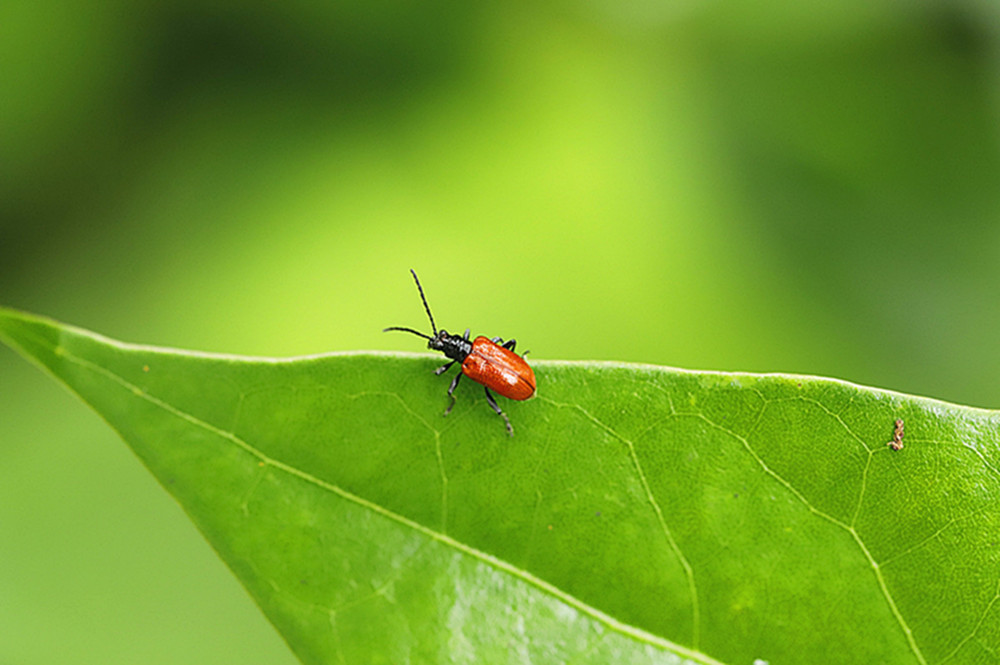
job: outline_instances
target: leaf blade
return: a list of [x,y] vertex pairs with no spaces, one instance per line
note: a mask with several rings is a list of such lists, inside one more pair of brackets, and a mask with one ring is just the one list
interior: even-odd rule
[[[961,597],[961,628],[929,620],[933,606],[904,591],[913,578],[926,582],[926,569],[908,569],[927,546],[946,558],[951,552],[936,547],[943,534],[959,540],[959,554],[983,544],[996,520],[996,511],[978,504],[963,522],[936,521],[915,508],[938,502],[928,491],[901,511],[892,499],[918,490],[909,475],[933,472],[943,479],[941,449],[960,455],[948,471],[969,476],[959,486],[972,501],[976,483],[995,482],[996,412],[968,409],[815,378],[702,373],[612,364],[533,363],[540,377],[540,398],[507,406],[518,435],[509,441],[493,413],[464,394],[451,419],[440,419],[441,395],[424,372],[434,362],[415,356],[350,354],[280,361],[194,354],[126,345],[37,318],[1,310],[0,335],[81,394],[120,432],[168,491],[174,495],[304,662],[377,661],[418,654],[432,662],[461,656],[519,662],[527,656],[600,661],[610,653],[701,662],[743,662],[758,657],[786,662],[830,662],[830,639],[842,644],[840,662],[920,662],[987,652],[996,628],[996,586]],[[895,455],[882,445],[897,414],[907,417],[907,448]],[[520,649],[489,651],[492,625],[503,626]],[[379,617],[395,622],[395,638],[374,639],[364,628]],[[995,579],[996,560],[986,556],[976,581]],[[975,523],[979,540],[962,539],[953,526]],[[803,625],[824,632],[822,642],[793,635]],[[947,446],[919,445],[931,425]],[[937,601],[955,594],[939,584]]]

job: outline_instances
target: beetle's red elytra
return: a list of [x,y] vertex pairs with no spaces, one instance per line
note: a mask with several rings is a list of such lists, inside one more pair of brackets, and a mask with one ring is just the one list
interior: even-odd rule
[[461,377],[465,375],[484,386],[487,400],[492,409],[504,420],[508,434],[513,435],[513,429],[507,416],[499,406],[490,391],[494,391],[503,396],[515,400],[526,400],[534,395],[536,388],[534,372],[521,355],[515,354],[516,340],[512,339],[505,342],[500,337],[490,338],[479,336],[470,342],[470,330],[466,330],[463,336],[453,335],[442,329],[437,329],[416,273],[410,269],[432,327],[433,336],[405,327],[389,327],[382,331],[403,331],[428,339],[428,348],[444,353],[451,361],[434,371],[439,376],[457,362],[461,362],[461,370],[451,382],[448,391],[451,401],[444,414],[449,414],[456,401],[454,391]]
[[536,388],[536,380],[532,369],[522,357],[513,352],[513,345],[509,349],[483,336],[479,336],[473,340],[471,351],[462,362],[462,372],[470,378],[503,396],[515,400],[525,400],[533,396]]

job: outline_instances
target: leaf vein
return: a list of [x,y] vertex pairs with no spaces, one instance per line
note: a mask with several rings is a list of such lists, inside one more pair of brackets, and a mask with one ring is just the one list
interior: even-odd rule
[[581,406],[573,404],[561,404],[546,400],[559,407],[567,407],[577,410],[592,422],[621,442],[625,444],[643,490],[669,546],[681,564],[686,576],[692,605],[692,639],[693,647],[697,649],[700,635],[700,612],[697,587],[695,581],[693,568],[681,549],[668,526],[662,510],[652,491],[646,475],[642,467],[633,442],[593,415]]
[[349,399],[372,396],[386,396],[391,397],[398,401],[404,410],[422,424],[434,435],[435,453],[441,484],[441,525],[440,529],[442,533],[447,533],[448,506],[448,478],[443,457],[441,434],[440,430],[432,426],[430,422],[413,409],[409,405],[398,393],[383,391],[366,391],[358,393],[350,394],[345,397]]
[[[980,616],[976,624],[967,636],[961,640],[951,652],[942,659],[941,664],[942,665],[955,656],[967,642],[974,638],[994,606],[1000,598],[1000,583],[999,581],[993,597],[987,604]],[[980,646],[986,647],[980,641]]]
[[[698,414],[706,423],[734,437],[742,443],[744,447],[754,458],[765,472],[771,476],[795,496],[813,513],[850,533],[866,558],[875,575],[881,591],[889,606],[891,612],[903,631],[911,649],[921,665],[926,665],[926,661],[916,642],[912,632],[897,606],[879,567],[853,525],[849,525],[811,505],[807,498],[788,481],[768,466],[752,447],[747,439],[727,428],[714,422],[702,414]],[[824,410],[844,424],[838,417],[823,406]],[[866,445],[865,449],[869,451],[869,460],[872,452]]]

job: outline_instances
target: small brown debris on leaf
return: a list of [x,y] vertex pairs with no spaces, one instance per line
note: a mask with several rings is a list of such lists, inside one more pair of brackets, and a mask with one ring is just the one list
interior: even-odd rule
[[904,446],[903,442],[904,430],[904,421],[898,418],[895,422],[895,428],[893,440],[888,442],[887,445],[894,450],[901,450]]

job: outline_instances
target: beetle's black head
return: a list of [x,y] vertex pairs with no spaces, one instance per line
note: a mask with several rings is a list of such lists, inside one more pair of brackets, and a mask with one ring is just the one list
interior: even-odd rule
[[434,336],[429,336],[409,328],[399,327],[389,327],[382,331],[402,331],[417,335],[428,340],[427,345],[429,349],[442,352],[450,359],[461,362],[471,353],[472,344],[469,340],[468,330],[464,337],[450,334],[444,330],[438,330]]
[[443,352],[449,343],[450,334],[443,329],[438,331],[433,337],[429,337],[427,345],[429,349]]
[[464,336],[452,335],[443,330],[437,330],[421,286],[415,272],[411,269],[410,271],[415,281],[427,314],[431,324],[433,335],[427,335],[413,329],[404,327],[388,327],[382,331],[404,331],[428,339],[427,348],[442,352],[452,360],[463,361],[472,349],[469,340],[469,331],[467,330]]
[[465,337],[450,334],[443,329],[438,331],[434,337],[429,338],[428,344],[428,348],[444,353],[449,358],[461,362],[468,356],[471,351],[471,343],[468,338],[469,334],[467,330]]

